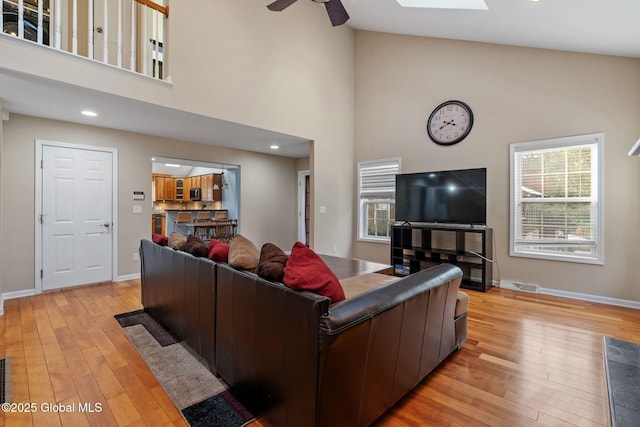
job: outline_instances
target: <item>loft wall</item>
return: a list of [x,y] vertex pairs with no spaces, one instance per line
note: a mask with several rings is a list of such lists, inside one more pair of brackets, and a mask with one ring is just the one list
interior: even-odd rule
[[198,114],[302,137],[314,141],[313,170],[313,206],[326,206],[326,214],[312,216],[315,250],[328,253],[336,249],[336,255],[351,255],[352,202],[354,185],[353,166],[353,30],[346,26],[332,28],[323,5],[301,0],[281,13],[269,12],[265,4],[254,0],[194,0],[186,2],[172,2],[168,23],[167,70],[171,83],[158,82],[94,62],[58,53],[49,49],[0,38],[0,67],[19,72]]
[[[555,290],[640,301],[638,250],[640,235],[640,193],[637,189],[640,178],[640,159],[627,157],[627,153],[640,134],[640,60],[615,57],[356,31],[355,40],[355,94],[356,126],[355,161],[401,156],[403,172],[483,167],[488,168],[488,225],[494,229],[496,265],[493,277],[530,283]],[[591,133],[601,131],[605,133],[604,192],[605,214],[605,266],[600,266],[509,257],[509,143]],[[426,132],[426,121],[433,108],[449,98],[467,102],[473,108],[475,123],[470,135],[461,143],[447,148],[431,143]],[[389,263],[389,244],[357,242],[354,231],[354,256]]]

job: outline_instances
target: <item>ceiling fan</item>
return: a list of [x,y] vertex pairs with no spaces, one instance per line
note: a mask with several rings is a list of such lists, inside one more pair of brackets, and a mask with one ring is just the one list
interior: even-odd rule
[[[344,24],[349,18],[348,14],[341,2],[341,0],[311,0],[317,3],[324,3],[328,14],[332,24],[332,26],[338,26]],[[277,0],[267,6],[268,9],[272,11],[281,11],[296,2],[298,0]]]

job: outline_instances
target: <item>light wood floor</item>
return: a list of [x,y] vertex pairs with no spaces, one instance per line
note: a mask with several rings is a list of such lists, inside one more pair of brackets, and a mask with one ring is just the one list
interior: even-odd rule
[[[377,426],[548,426],[607,426],[608,412],[602,353],[602,336],[607,335],[630,341],[640,342],[640,311],[553,297],[496,289],[486,293],[470,292],[469,337],[461,351],[455,353],[398,404],[377,422]],[[11,356],[13,403],[33,403],[37,409],[34,413],[1,413],[0,422],[9,426],[139,426],[185,425],[181,416],[114,320],[113,315],[141,308],[139,280],[50,292],[37,296],[5,301],[5,315],[0,317],[0,356]],[[75,404],[74,412],[42,412],[57,402],[67,405]],[[101,405],[101,412],[79,412],[79,403],[91,404],[95,411]],[[258,420],[251,427],[269,426],[269,422]]]

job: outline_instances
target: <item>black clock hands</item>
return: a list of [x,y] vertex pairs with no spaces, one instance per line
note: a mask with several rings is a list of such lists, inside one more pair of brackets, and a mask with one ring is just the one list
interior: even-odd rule
[[449,121],[451,122],[444,121],[444,124],[438,129],[440,130],[447,126],[448,125],[456,126],[455,122],[454,121],[454,120]]

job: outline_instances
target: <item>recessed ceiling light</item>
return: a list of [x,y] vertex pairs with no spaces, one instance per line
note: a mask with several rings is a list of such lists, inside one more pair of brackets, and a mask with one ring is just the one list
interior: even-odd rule
[[89,117],[96,117],[97,115],[97,113],[93,111],[89,110],[85,110],[80,113],[82,114]]
[[270,146],[270,149],[275,150],[279,149],[279,146],[274,144]]
[[396,0],[402,7],[417,8],[429,8],[454,9],[489,10],[484,0]]
[[179,164],[165,163],[165,166],[168,167],[179,168],[180,166]]

